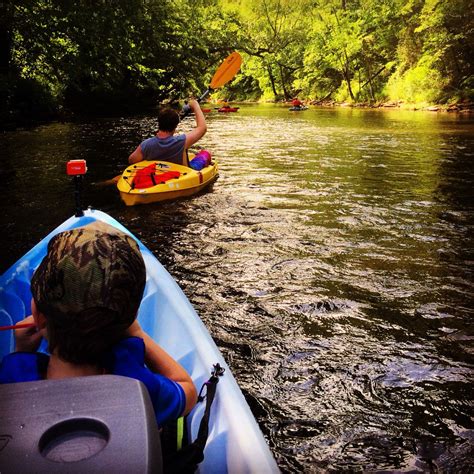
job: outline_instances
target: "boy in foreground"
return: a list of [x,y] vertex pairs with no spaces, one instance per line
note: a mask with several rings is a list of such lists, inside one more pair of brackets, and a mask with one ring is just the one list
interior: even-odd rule
[[[104,223],[94,223],[84,227],[62,232],[51,239],[47,254],[31,279],[32,303],[32,315],[21,322],[35,322],[36,328],[15,330],[16,352],[5,356],[0,366],[0,383],[7,383],[106,374],[122,375],[139,380],[146,386],[153,404],[158,425],[162,426],[190,412],[196,402],[197,396],[193,382],[186,370],[142,330],[136,318],[145,287],[146,273],[144,262],[137,244],[133,238]],[[37,352],[43,336],[48,342],[49,355]]]

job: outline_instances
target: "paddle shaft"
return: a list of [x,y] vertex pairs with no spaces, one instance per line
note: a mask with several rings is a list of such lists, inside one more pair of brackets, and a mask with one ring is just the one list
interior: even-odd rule
[[209,88],[196,100],[200,103],[203,100],[209,95],[212,90]]
[[0,331],[16,329],[27,328],[36,327],[36,324],[34,323],[18,323],[20,324],[12,325],[0,326]]

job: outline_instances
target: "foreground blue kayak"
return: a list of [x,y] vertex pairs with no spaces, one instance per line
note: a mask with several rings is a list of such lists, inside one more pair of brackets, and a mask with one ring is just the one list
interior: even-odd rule
[[[138,319],[143,329],[187,369],[198,390],[209,377],[213,364],[219,364],[226,369],[217,386],[216,397],[212,406],[204,461],[199,465],[198,472],[209,473],[268,473],[279,472],[275,461],[247,403],[220,352],[185,295],[171,276],[146,247],[124,227],[110,216],[100,211],[89,210],[81,217],[71,217],[46,237],[0,277],[0,325],[5,326],[14,324],[30,314],[30,304],[31,296],[29,284],[32,275],[46,253],[47,244],[53,235],[65,230],[82,226],[97,220],[111,225],[131,235],[137,240],[144,258],[147,270],[147,278],[144,296],[140,307]],[[188,434],[190,439],[195,439],[204,410],[204,403],[198,403],[187,419]],[[14,335],[12,330],[0,331],[0,358],[14,350]],[[25,382],[25,386],[38,382]],[[115,472],[112,466],[109,472]]]

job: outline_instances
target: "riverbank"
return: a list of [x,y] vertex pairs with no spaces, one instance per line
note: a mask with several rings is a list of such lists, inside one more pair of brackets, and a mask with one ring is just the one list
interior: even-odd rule
[[470,101],[464,101],[448,104],[407,103],[403,101],[394,101],[378,102],[373,104],[369,103],[358,103],[338,102],[330,100],[326,100],[322,101],[313,100],[304,103],[310,105],[328,107],[342,107],[365,108],[385,108],[405,110],[437,112],[451,112],[470,113],[474,112],[474,102]]
[[[332,100],[308,100],[302,99],[305,105],[324,107],[341,107],[371,109],[392,109],[437,112],[474,113],[474,102],[470,101],[465,101],[448,104],[405,103],[404,101],[390,101],[374,103],[359,103],[339,102]],[[108,113],[92,113],[88,115],[81,113],[75,113],[70,110],[63,109],[46,117],[42,116],[38,117],[30,116],[18,116],[6,121],[0,123],[0,132],[11,131],[21,128],[28,128],[53,122],[74,122],[89,117],[121,116],[125,116],[129,117],[137,114],[155,111],[157,107],[147,107],[142,109],[137,109],[132,112],[128,109],[121,111],[107,109]],[[257,104],[263,101],[251,101],[239,100],[230,102],[235,103],[252,103]],[[273,103],[279,103],[291,106],[291,102],[284,101],[278,102],[270,101]],[[218,99],[209,103],[218,105],[223,101]]]
[[[309,100],[301,97],[301,100],[305,106],[334,107],[360,108],[363,109],[393,109],[419,111],[438,112],[449,112],[470,113],[474,113],[474,101],[469,100],[454,102],[447,104],[413,103],[408,103],[402,100],[398,101],[392,100],[381,102],[372,103],[366,102],[358,102],[354,103],[348,102],[341,102],[333,100]],[[246,103],[250,104],[267,103],[279,103],[291,107],[293,101],[271,101],[249,100],[231,100],[232,103]],[[219,104],[222,100],[216,100],[215,103]]]

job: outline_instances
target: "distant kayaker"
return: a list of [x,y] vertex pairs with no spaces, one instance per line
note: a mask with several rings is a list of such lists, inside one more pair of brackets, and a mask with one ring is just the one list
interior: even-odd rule
[[[87,226],[59,233],[49,241],[48,252],[31,279],[32,303],[32,315],[26,318],[23,322],[34,322],[37,327],[15,330],[16,351],[4,357],[0,366],[0,383],[8,383],[47,379],[59,379],[90,375],[112,374],[130,377],[142,381],[147,388],[153,404],[158,425],[163,426],[190,411],[196,403],[197,395],[193,382],[185,369],[168,354],[149,336],[142,330],[136,318],[145,287],[146,271],[143,258],[137,244],[133,238],[104,223],[94,223]],[[37,352],[43,336],[48,342],[49,355]]]
[[192,109],[187,100],[185,100],[182,108],[181,113],[182,116],[186,116],[190,114],[192,111]]
[[197,100],[189,100],[189,106],[195,115],[196,123],[196,127],[192,130],[184,134],[175,135],[176,129],[180,121],[178,113],[174,110],[169,108],[162,109],[158,115],[158,125],[159,129],[155,136],[144,140],[129,157],[129,163],[132,164],[145,160],[153,160],[170,162],[186,166],[188,166],[187,150],[200,139],[203,137],[207,130],[205,118]]
[[298,108],[303,106],[304,105],[303,102],[301,102],[296,96],[292,101],[292,106],[294,107],[298,107]]

